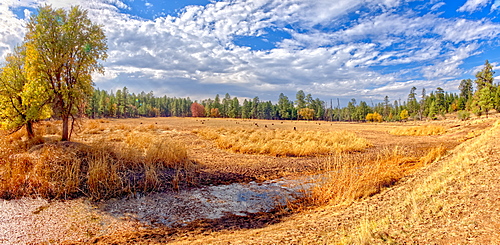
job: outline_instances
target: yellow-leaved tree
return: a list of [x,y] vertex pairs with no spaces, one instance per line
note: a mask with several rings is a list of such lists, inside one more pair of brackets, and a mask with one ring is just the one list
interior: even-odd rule
[[93,92],[92,74],[96,72],[103,73],[105,68],[98,62],[107,58],[107,49],[106,38],[101,26],[95,24],[87,17],[87,12],[76,6],[67,11],[63,9],[54,9],[48,5],[38,8],[37,14],[32,16],[27,25],[28,30],[25,37],[26,53],[26,68],[28,72],[28,78],[39,82],[40,86],[44,87],[50,97],[53,112],[55,117],[62,119],[63,124],[61,141],[69,140],[71,135],[69,128],[69,119],[73,122],[82,114],[86,104]]
[[49,105],[49,97],[47,92],[44,87],[40,85],[38,80],[29,78],[26,71],[26,49],[24,44],[15,48],[13,53],[7,56],[5,65],[1,68],[0,79],[0,125],[2,129],[14,132],[19,130],[24,126],[26,129],[28,139],[32,139],[34,136],[33,124],[40,120],[51,117],[51,109]]

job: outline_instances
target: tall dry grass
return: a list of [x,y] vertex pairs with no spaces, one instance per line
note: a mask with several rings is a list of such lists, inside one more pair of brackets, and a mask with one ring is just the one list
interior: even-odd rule
[[370,142],[364,138],[358,137],[355,133],[346,131],[327,132],[315,131],[306,131],[258,129],[235,128],[231,129],[225,128],[214,129],[210,128],[204,128],[194,132],[205,138],[214,141],[217,147],[230,150],[234,152],[250,154],[264,154],[278,156],[309,156],[321,154],[328,154],[336,152],[351,152],[363,150],[371,146]]
[[144,133],[130,133],[125,142],[110,142],[104,138],[98,139],[86,144],[71,142],[55,142],[38,145],[30,149],[30,145],[23,140],[23,136],[15,135],[2,135],[2,140],[0,144],[0,197],[8,199],[24,196],[39,196],[49,198],[68,198],[80,196],[87,196],[93,199],[102,199],[140,192],[161,190],[163,188],[179,187],[179,182],[187,179],[178,176],[189,176],[189,172],[194,170],[194,165],[188,160],[186,148],[180,143],[172,140],[168,137]]
[[406,127],[405,127],[394,129],[390,131],[390,134],[394,135],[407,136],[421,136],[438,135],[442,134],[446,132],[445,128],[443,126],[435,125],[428,125],[424,126]]
[[397,146],[393,149],[385,149],[372,158],[364,157],[360,157],[356,155],[339,153],[331,156],[324,162],[324,167],[327,171],[326,176],[312,190],[310,194],[306,196],[304,201],[309,204],[320,206],[325,205],[335,205],[348,203],[378,193],[384,188],[392,185],[411,171],[430,163],[445,154],[446,150],[442,145],[430,150],[427,155],[420,157],[411,157],[405,149]]

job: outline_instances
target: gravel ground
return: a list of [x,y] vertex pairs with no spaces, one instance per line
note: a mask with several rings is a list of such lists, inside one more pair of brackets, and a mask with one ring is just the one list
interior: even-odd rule
[[136,223],[113,217],[98,210],[98,208],[84,199],[79,199],[67,201],[55,201],[51,202],[41,199],[22,198],[17,200],[0,200],[0,244],[7,244],[60,243],[67,240],[84,242],[89,241],[92,237],[109,233],[109,232],[134,228]]
[[279,204],[284,204],[289,200],[294,199],[293,195],[306,188],[304,184],[308,180],[291,180],[282,179],[260,183],[253,182],[247,183],[205,187],[176,192],[156,193],[134,198],[123,198],[93,203],[83,198],[66,201],[49,201],[42,199],[35,199],[25,198],[17,200],[2,200],[0,206],[0,243],[7,244],[57,243],[91,242],[94,237],[104,236],[122,231],[130,231],[160,227],[177,227],[186,225],[196,220],[205,219],[218,219],[228,215],[244,216],[272,210]]

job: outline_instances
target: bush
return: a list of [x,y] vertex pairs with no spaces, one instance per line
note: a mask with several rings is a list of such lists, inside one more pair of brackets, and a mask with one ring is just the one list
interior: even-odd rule
[[464,121],[470,119],[470,112],[469,112],[465,110],[460,110],[462,111],[458,111],[457,116],[458,119]]

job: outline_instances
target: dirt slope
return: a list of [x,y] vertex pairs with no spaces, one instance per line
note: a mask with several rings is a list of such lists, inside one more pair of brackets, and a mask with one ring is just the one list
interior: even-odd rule
[[[258,229],[216,232],[177,240],[178,244],[334,244],[338,243],[359,244],[393,243],[398,244],[408,243],[425,244],[494,244],[500,242],[500,147],[498,143],[500,138],[500,124],[498,121],[493,127],[477,137],[464,142],[444,158],[404,179],[395,186],[369,198],[346,207],[328,207],[286,217],[282,222]],[[146,240],[145,243],[155,243],[155,240]]]

